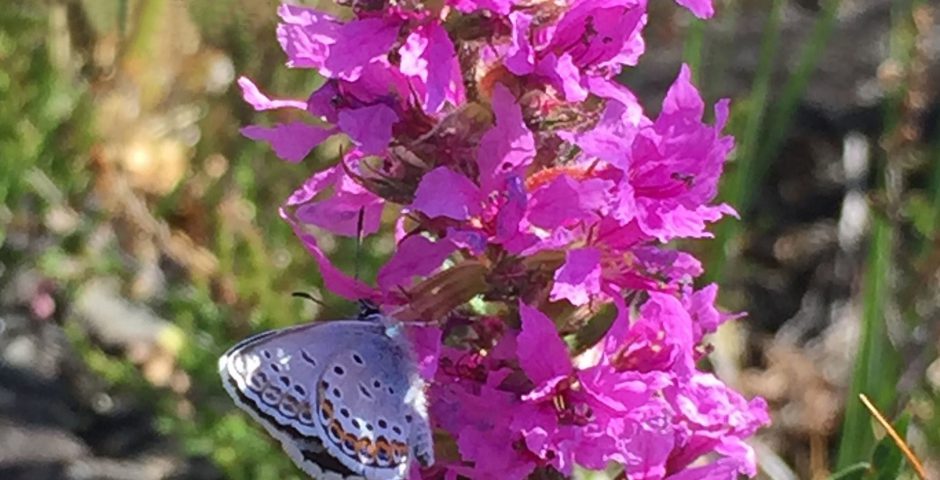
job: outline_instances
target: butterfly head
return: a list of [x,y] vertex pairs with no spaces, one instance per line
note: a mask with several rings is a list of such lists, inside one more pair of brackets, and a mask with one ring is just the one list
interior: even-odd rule
[[358,319],[362,321],[376,322],[382,324],[385,328],[385,334],[392,338],[398,337],[402,332],[402,327],[401,322],[392,317],[382,313],[377,304],[367,299],[360,299],[358,302],[359,308]]
[[381,311],[378,305],[371,300],[363,298],[357,301],[359,309],[358,316],[358,320],[371,321],[378,320],[382,315]]

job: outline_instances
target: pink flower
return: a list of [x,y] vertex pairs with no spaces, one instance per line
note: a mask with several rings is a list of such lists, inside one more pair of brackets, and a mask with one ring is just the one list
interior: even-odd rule
[[[289,59],[288,65],[297,68],[313,68],[328,78],[353,83],[358,82],[369,66],[374,64],[399,74],[418,95],[416,99],[428,113],[437,113],[447,101],[457,106],[464,102],[464,90],[454,46],[438,19],[423,10],[412,12],[388,7],[384,12],[361,12],[358,18],[345,22],[329,15],[306,7],[283,5],[279,11],[283,21],[278,30],[278,38]],[[389,59],[393,54],[401,58],[396,67]],[[408,90],[399,90],[398,95],[409,97]],[[404,30],[407,34],[403,39],[400,35]],[[403,44],[396,48],[399,41]]]
[[544,82],[563,94],[568,101],[580,101],[585,99],[588,93],[591,76],[609,78],[617,73],[622,66],[635,64],[645,48],[640,34],[646,22],[646,0],[582,0],[573,3],[570,9],[555,23],[546,25],[533,21],[533,15],[519,11],[509,14],[512,29],[511,42],[505,53],[505,65],[514,75],[531,76]]
[[[447,467],[466,476],[487,478],[511,464],[525,473],[537,466],[549,466],[568,474],[574,464],[602,470],[611,460],[624,464],[631,478],[681,478],[686,467],[708,452],[726,456],[694,471],[754,475],[754,453],[742,440],[769,421],[762,399],[748,402],[711,375],[696,371],[693,359],[692,318],[678,298],[656,293],[640,309],[639,317],[630,324],[626,305],[620,302],[620,315],[600,346],[601,353],[585,353],[596,359],[585,366],[575,367],[551,320],[539,311],[522,303],[519,307],[522,325],[519,335],[504,338],[491,356],[479,357],[450,349],[445,367],[432,390],[441,427],[455,435],[464,460],[476,461],[473,466],[463,463]],[[512,380],[513,359],[531,384]],[[515,345],[514,355],[506,354]]]
[[[258,111],[281,110],[289,120],[268,126],[244,127],[243,135],[270,144],[277,157],[298,163],[327,138],[342,134],[351,146],[337,163],[311,175],[279,209],[317,264],[327,289],[349,299],[364,298],[425,313],[440,325],[408,326],[421,376],[429,380],[429,407],[446,460],[411,476],[427,478],[521,479],[542,471],[570,474],[576,465],[595,470],[617,463],[630,479],[729,479],[756,474],[755,455],[745,440],[770,421],[763,399],[748,400],[699,367],[704,337],[738,315],[722,313],[716,306],[717,286],[692,287],[704,269],[696,257],[667,245],[677,239],[709,238],[708,225],[735,211],[714,201],[722,168],[734,144],[723,132],[728,116],[728,101],[716,103],[714,125],[703,123],[705,105],[684,65],[667,93],[658,117],[650,118],[632,91],[613,80],[623,67],[635,65],[645,46],[641,33],[647,21],[646,0],[578,0],[568,3],[523,3],[512,0],[448,0],[440,4],[354,0],[342,18],[305,7],[282,5],[278,36],[291,68],[315,69],[327,81],[305,100],[272,98],[246,79],[238,80],[245,100]],[[395,250],[378,270],[374,288],[338,269],[317,242],[320,235],[373,235],[383,228],[382,218],[394,217]],[[572,350],[567,341],[607,303],[616,307],[617,317],[599,342]],[[676,0],[701,18],[713,15],[711,0]]]

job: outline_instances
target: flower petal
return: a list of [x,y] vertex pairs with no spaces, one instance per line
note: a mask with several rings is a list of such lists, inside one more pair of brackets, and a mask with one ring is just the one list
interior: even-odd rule
[[578,102],[583,100],[587,97],[588,91],[582,84],[582,73],[580,68],[574,64],[572,56],[568,53],[564,53],[559,56],[553,53],[550,53],[540,60],[537,66],[537,73],[548,80],[551,85],[563,92],[566,100],[573,102]]
[[289,99],[272,99],[260,91],[260,90],[251,80],[246,77],[240,77],[237,82],[242,91],[243,99],[253,107],[256,111],[260,111],[284,108],[306,109],[306,102]]
[[421,92],[420,98],[425,111],[429,113],[437,113],[447,101],[456,106],[464,102],[464,88],[461,73],[454,46],[447,33],[441,25],[434,23],[420,26],[411,33],[399,51],[401,58],[399,68],[402,74],[418,80],[417,90]]
[[519,306],[522,325],[517,340],[517,353],[520,365],[528,377],[537,384],[545,382],[555,377],[571,373],[572,366],[567,347],[560,337],[553,322],[539,310],[520,302]]
[[502,84],[498,84],[493,88],[492,106],[495,117],[495,125],[482,136],[477,154],[477,161],[480,171],[480,181],[483,192],[489,192],[502,186],[502,180],[510,173],[529,164],[534,159],[535,151],[534,137],[524,122],[521,109],[512,93]]
[[398,246],[397,250],[390,260],[380,269],[377,278],[377,283],[383,290],[388,291],[398,286],[407,287],[410,280],[416,276],[426,276],[439,268],[446,258],[456,250],[456,246],[448,240],[441,240],[434,242],[421,235],[413,235],[406,238]]
[[482,199],[478,187],[469,179],[465,176],[457,173],[446,167],[438,167],[424,175],[419,184],[412,204],[412,208],[425,214],[432,218],[439,217],[445,217],[460,221],[465,220],[480,213]]
[[[335,234],[347,236],[370,235],[378,231],[385,202],[350,179],[341,166],[337,165],[312,176],[288,199],[286,206],[296,207],[293,211],[290,221],[316,226]],[[332,196],[314,201],[315,197],[330,188],[334,189]],[[363,214],[362,232],[358,231],[358,221],[360,210]]]
[[390,142],[392,134],[392,127],[398,120],[398,116],[394,110],[383,104],[378,104],[354,109],[345,109],[340,111],[338,115],[338,125],[341,130],[348,135],[359,148],[361,152],[367,155],[383,153]]
[[560,175],[550,183],[533,193],[527,219],[534,225],[547,229],[553,229],[560,226],[569,225],[583,220],[593,222],[605,215],[609,211],[612,199],[613,182],[609,180],[594,178],[578,182],[566,175]]
[[711,18],[714,14],[714,8],[711,0],[676,0],[676,3],[690,10],[697,17],[702,19]]
[[566,300],[576,306],[581,306],[586,304],[601,293],[601,276],[600,251],[595,248],[588,247],[579,249],[569,250],[566,255],[566,260],[562,267],[556,271],[554,284],[550,296],[551,301]]
[[376,232],[379,228],[384,201],[369,192],[360,194],[340,193],[326,199],[301,205],[295,213],[297,219],[303,223],[316,226],[335,234],[351,237],[358,236],[358,221],[361,210],[363,215],[362,235],[370,235]]
[[277,9],[282,21],[277,28],[277,38],[288,57],[288,66],[296,68],[309,68],[322,69],[330,53],[330,48],[336,41],[342,23],[334,17],[311,8],[287,4],[283,4]]
[[506,54],[506,58],[504,62],[508,70],[516,75],[522,76],[530,74],[535,70],[535,54],[534,49],[529,39],[529,31],[532,20],[532,16],[518,11],[510,14],[509,18],[512,28],[512,42]]
[[701,118],[704,112],[704,103],[698,91],[691,82],[691,70],[687,64],[683,64],[680,69],[679,75],[668,91],[663,103],[663,107],[660,116],[671,117],[675,115],[697,120]]
[[356,81],[360,76],[363,68],[374,60],[386,57],[398,36],[400,23],[392,18],[387,19],[374,17],[350,21],[344,24],[336,30],[335,42],[330,48],[330,53],[323,63],[320,73],[331,78],[338,78],[349,81]]
[[[289,205],[285,205],[279,209],[280,216],[291,225],[296,235],[308,251],[313,257],[317,264],[325,286],[331,292],[351,300],[367,299],[374,300],[380,300],[378,292],[362,282],[347,275],[335,267],[320,247],[312,234],[305,232],[288,210]],[[303,198],[304,192],[293,195],[299,198]]]
[[255,125],[248,126],[241,129],[241,133],[250,139],[264,141],[270,144],[279,158],[294,163],[300,162],[310,153],[312,149],[337,132],[333,129],[327,129],[300,122],[293,122],[285,124],[278,124],[273,127],[266,127]]

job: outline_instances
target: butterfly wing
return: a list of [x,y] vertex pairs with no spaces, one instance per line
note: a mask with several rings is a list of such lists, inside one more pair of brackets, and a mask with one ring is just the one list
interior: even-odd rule
[[325,446],[341,463],[370,479],[381,480],[394,480],[405,478],[412,458],[424,465],[433,464],[433,453],[424,392],[425,385],[419,376],[411,354],[411,347],[403,337],[389,337],[384,330],[379,334],[361,336],[359,342],[347,349],[337,351],[330,359],[319,380],[317,389],[320,406],[318,418],[327,434],[323,439]]
[[240,342],[227,351],[219,360],[219,370],[226,390],[240,408],[246,411],[280,442],[294,462],[312,477],[337,480],[357,478],[361,472],[350,468],[336,458],[324,443],[326,432],[318,418],[327,412],[318,412],[317,382],[323,374],[331,358],[367,338],[382,334],[383,328],[379,324],[354,320],[345,320],[310,324],[262,333]]

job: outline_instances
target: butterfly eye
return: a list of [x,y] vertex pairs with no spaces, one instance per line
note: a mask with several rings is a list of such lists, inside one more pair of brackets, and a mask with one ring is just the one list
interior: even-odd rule
[[364,362],[361,356],[355,353],[352,356],[352,358],[355,363],[359,365],[363,365],[365,363]]
[[340,366],[338,365],[333,368],[334,373],[335,373],[340,376],[344,375],[345,374],[345,370]]

